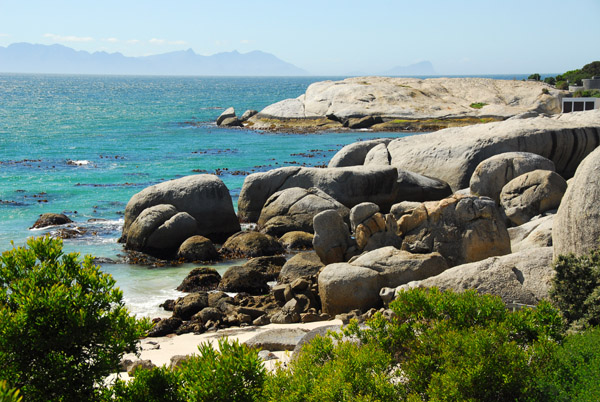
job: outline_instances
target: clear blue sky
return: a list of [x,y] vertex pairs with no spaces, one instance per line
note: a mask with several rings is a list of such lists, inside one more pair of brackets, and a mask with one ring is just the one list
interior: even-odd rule
[[128,56],[148,55],[192,48],[197,53],[207,55],[225,51],[237,50],[243,53],[260,49],[315,74],[378,73],[394,67],[430,60],[438,74],[473,74],[556,73],[580,67],[600,58],[600,0],[555,1],[551,0],[507,0],[499,1],[435,0],[305,1],[265,0],[246,1],[234,0],[225,1],[79,0],[0,0],[0,47],[19,42],[50,44],[59,43],[79,50],[120,52]]

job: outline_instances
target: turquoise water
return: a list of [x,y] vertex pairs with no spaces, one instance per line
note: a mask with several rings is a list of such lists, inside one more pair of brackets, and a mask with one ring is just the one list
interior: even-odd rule
[[[271,103],[301,95],[310,83],[326,79],[322,77],[267,78],[69,76],[51,75],[4,75],[0,79],[0,251],[11,248],[11,241],[20,246],[29,236],[40,235],[54,230],[29,231],[39,214],[47,212],[65,212],[85,233],[80,238],[64,240],[65,250],[114,259],[123,249],[117,242],[120,233],[124,208],[131,196],[149,185],[192,174],[221,172],[220,177],[230,190],[235,204],[245,176],[239,172],[248,173],[297,164],[311,166],[324,164],[344,145],[362,139],[409,134],[361,132],[309,134],[272,134],[240,129],[217,128],[214,124],[216,117],[227,107],[234,106],[238,115],[249,109],[259,110]],[[114,275],[132,311],[138,315],[160,315],[159,303],[178,294],[174,289],[190,270],[190,266],[151,269],[123,264],[103,264],[103,269]],[[226,263],[216,267],[224,272]]]

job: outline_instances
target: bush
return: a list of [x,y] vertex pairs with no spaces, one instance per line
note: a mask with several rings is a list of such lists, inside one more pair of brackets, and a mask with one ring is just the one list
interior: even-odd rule
[[371,344],[362,346],[348,341],[339,341],[335,343],[331,337],[317,337],[308,344],[304,345],[298,358],[291,361],[287,369],[279,368],[269,379],[265,388],[265,399],[269,401],[291,402],[312,401],[332,402],[341,401],[387,401],[398,400],[401,395],[401,388],[393,384],[393,362],[390,354],[377,345]]
[[181,376],[184,386],[182,390],[185,400],[215,402],[241,402],[258,400],[261,394],[266,377],[266,373],[257,351],[235,341],[231,342],[226,339],[220,339],[218,343],[218,351],[209,343],[199,345],[199,356],[194,356],[184,361],[181,367]]
[[556,350],[551,367],[545,376],[541,377],[540,386],[544,393],[539,400],[554,401],[600,401],[600,328],[596,327],[577,334],[569,335],[561,346]]
[[487,103],[479,102],[475,103],[471,103],[470,106],[472,108],[477,109],[481,109],[482,107],[487,105]]
[[568,82],[564,81],[557,81],[555,87],[560,90],[567,90],[569,89],[569,85]]
[[173,370],[163,367],[156,367],[151,369],[143,369],[137,370],[134,378],[128,382],[118,379],[112,388],[107,391],[104,397],[104,401],[125,402],[185,402],[186,400],[181,395],[181,390],[182,384],[178,370]]
[[553,77],[546,77],[545,79],[544,77],[544,82],[550,85],[555,85],[556,83],[556,79]]
[[27,240],[27,247],[20,247],[3,253],[0,259],[0,328],[2,332],[0,339],[0,379],[6,379],[19,388],[27,401],[70,401],[93,400],[97,392],[96,386],[107,375],[117,370],[121,358],[124,353],[135,351],[137,339],[144,334],[148,326],[147,322],[136,321],[125,309],[121,291],[115,287],[115,281],[110,275],[102,273],[98,267],[93,265],[91,256],[87,256],[80,262],[78,253],[62,254],[62,240],[47,237]]
[[535,73],[528,76],[528,80],[540,81],[541,79],[541,77],[539,73]]
[[589,254],[577,257],[572,254],[558,257],[554,264],[556,274],[553,279],[550,294],[552,299],[562,313],[568,324],[576,328],[583,328],[600,324],[600,248],[590,252]]
[[406,396],[416,400],[426,399],[473,400],[526,400],[535,391],[534,386],[548,364],[553,350],[561,337],[562,322],[559,314],[548,302],[542,302],[536,309],[525,309],[512,313],[508,312],[500,298],[486,295],[479,295],[474,291],[466,291],[462,293],[442,292],[436,289],[413,289],[406,292],[401,292],[390,306],[396,316],[391,322],[378,315],[369,323],[369,329],[361,329],[356,325],[350,326],[347,334],[356,336],[364,343],[368,344],[373,342],[390,351],[401,370]]

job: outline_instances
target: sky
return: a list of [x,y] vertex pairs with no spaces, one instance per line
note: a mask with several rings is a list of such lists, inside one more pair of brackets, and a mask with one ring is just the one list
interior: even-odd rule
[[477,0],[372,0],[366,1],[344,0],[295,1],[281,0],[228,1],[176,0],[169,1],[137,0],[0,0],[0,46],[21,42],[64,45],[78,50],[119,52],[127,56],[140,56],[192,49],[198,54],[207,55],[236,50],[242,53],[260,49],[316,75],[378,74],[397,66],[403,66],[429,60],[437,73],[450,75],[491,74],[561,73],[600,59],[600,0],[577,0],[572,2],[549,0],[507,0],[499,1]]

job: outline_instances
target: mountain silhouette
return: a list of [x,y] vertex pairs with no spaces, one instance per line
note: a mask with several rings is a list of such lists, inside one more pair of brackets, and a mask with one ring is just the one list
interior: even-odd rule
[[120,53],[78,51],[59,44],[47,45],[24,43],[17,43],[4,47],[0,47],[0,72],[21,73],[95,74],[124,75],[203,75],[232,76],[286,76],[309,75],[306,71],[282,60],[271,54],[259,51],[253,51],[243,54],[236,51],[219,53],[209,56],[198,55],[191,49],[141,57],[127,57]]

